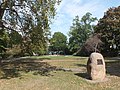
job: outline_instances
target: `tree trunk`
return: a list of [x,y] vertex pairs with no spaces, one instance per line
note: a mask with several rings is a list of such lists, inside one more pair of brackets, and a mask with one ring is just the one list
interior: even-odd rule
[[3,24],[2,19],[4,12],[4,11],[0,6],[0,27],[3,28]]
[[2,20],[3,16],[7,6],[7,0],[5,0],[0,6],[0,27],[3,28],[4,26]]

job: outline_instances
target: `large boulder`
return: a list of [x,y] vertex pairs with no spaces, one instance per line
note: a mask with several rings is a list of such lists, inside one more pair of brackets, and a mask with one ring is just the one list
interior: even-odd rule
[[105,79],[106,74],[105,63],[103,56],[99,53],[94,52],[94,53],[91,54],[88,60],[87,65],[87,71],[91,80],[97,80],[101,81]]

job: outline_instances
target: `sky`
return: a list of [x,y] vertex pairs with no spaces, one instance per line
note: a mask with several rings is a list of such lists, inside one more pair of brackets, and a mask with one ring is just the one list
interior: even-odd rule
[[62,0],[62,1],[59,6],[56,7],[57,11],[57,13],[55,17],[52,21],[52,24],[50,25],[52,34],[54,34],[54,32],[61,32],[67,36],[68,36],[68,33],[70,29],[70,26],[72,26],[73,19],[78,15],[80,18],[88,12],[90,12],[92,15],[92,17],[97,17],[99,19],[103,17],[105,11],[106,12],[109,8],[113,7],[117,7],[120,6],[120,0]]

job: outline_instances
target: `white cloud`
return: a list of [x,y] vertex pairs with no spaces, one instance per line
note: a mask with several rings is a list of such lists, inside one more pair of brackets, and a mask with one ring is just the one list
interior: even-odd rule
[[[60,11],[64,12],[65,13],[71,17],[72,18],[73,18],[77,15],[79,15],[81,17],[87,12],[93,13],[99,11],[99,10],[104,8],[105,7],[101,5],[99,1],[100,0],[92,0],[89,2],[85,4],[84,5],[82,1],[84,0],[73,0],[73,1],[66,3],[63,4],[65,5],[61,5],[65,7],[62,7]],[[70,1],[68,0],[67,0],[65,1]]]
[[[52,30],[53,32],[60,31],[64,33],[65,35],[68,32],[72,22],[73,18],[75,18],[75,17],[77,14],[80,18],[88,12],[92,13],[93,18],[94,17],[101,18],[104,14],[104,13],[108,8],[109,7],[111,6],[112,7],[115,5],[118,5],[116,4],[120,5],[119,0],[116,0],[116,3],[114,0],[108,1],[110,0],[62,0],[61,4],[59,4],[61,5],[57,7],[58,9],[57,8],[57,13],[58,13],[55,20],[54,21],[53,25],[51,25]],[[113,4],[114,2],[114,5]]]

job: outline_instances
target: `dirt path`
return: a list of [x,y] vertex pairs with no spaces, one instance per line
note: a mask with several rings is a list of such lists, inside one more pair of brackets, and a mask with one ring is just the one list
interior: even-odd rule
[[79,61],[77,60],[43,60],[39,62],[66,62],[69,61],[67,62]]

